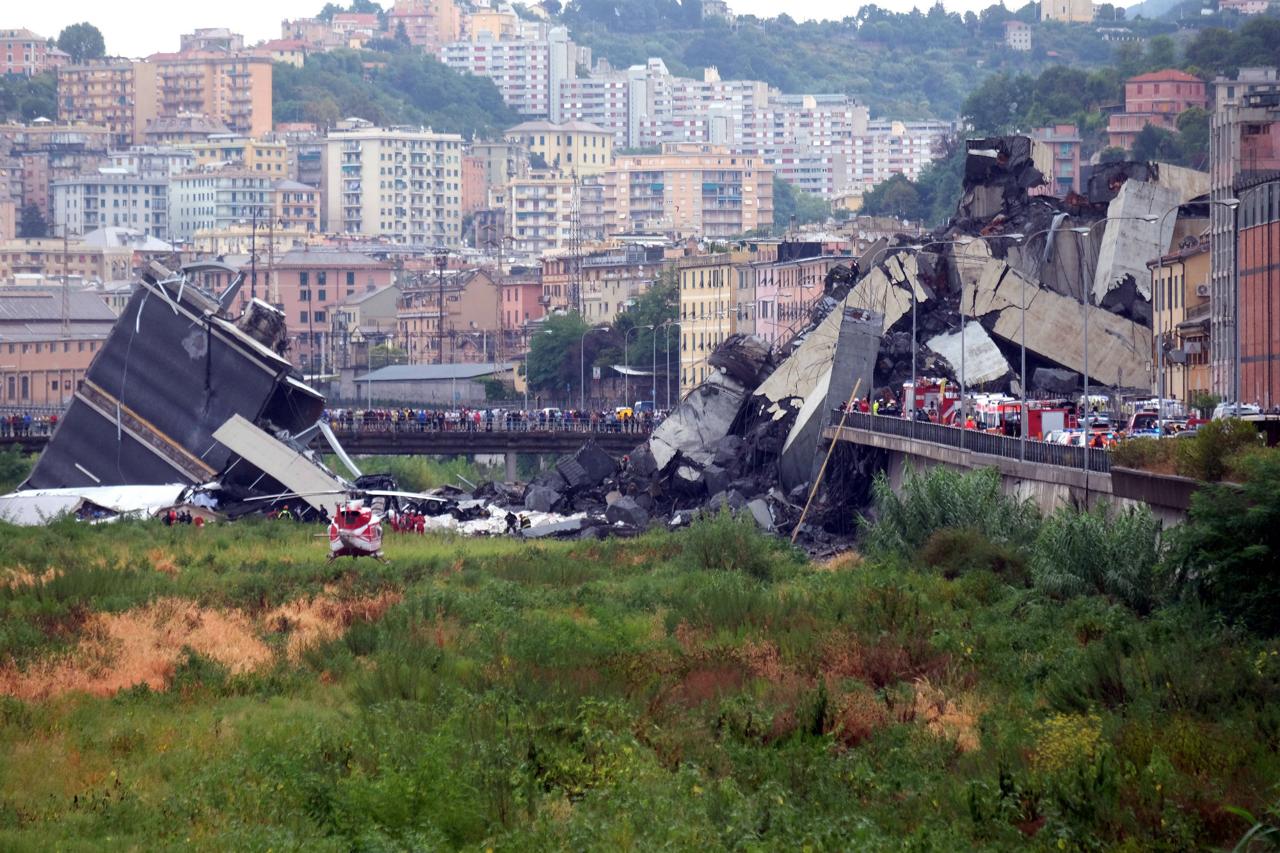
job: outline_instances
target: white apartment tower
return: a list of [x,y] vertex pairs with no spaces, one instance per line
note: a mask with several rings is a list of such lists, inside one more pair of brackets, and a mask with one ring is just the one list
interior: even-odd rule
[[325,142],[323,178],[324,218],[322,229],[328,232],[378,236],[403,244],[457,248],[461,247],[461,172],[462,136],[423,129],[369,127],[331,133]]

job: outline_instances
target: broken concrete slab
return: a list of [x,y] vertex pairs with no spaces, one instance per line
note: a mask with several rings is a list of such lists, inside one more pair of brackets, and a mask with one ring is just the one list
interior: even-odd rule
[[764,530],[770,532],[774,530],[775,524],[772,511],[767,501],[763,499],[758,498],[748,502],[746,506],[756,524]]
[[521,531],[521,537],[528,539],[534,539],[566,535],[580,532],[588,525],[588,519],[584,516],[571,516],[562,520],[556,521],[550,521],[534,525]]
[[708,494],[714,494],[725,491],[728,487],[731,480],[729,473],[722,467],[713,464],[704,468],[702,472],[703,486]]
[[743,449],[743,441],[741,437],[736,435],[727,435],[716,444],[713,463],[722,467],[730,467],[740,460]]
[[1050,368],[1036,368],[1031,375],[1031,387],[1033,391],[1062,395],[1072,395],[1082,387],[1079,374],[1069,370]]
[[649,519],[649,515],[632,497],[623,497],[608,506],[605,512],[605,518],[611,524],[626,524],[638,528],[647,526]]
[[957,380],[970,388],[976,388],[1007,379],[1013,371],[1002,353],[980,323],[969,319],[964,325],[963,333],[959,330],[930,338],[924,344],[945,359],[950,365]]
[[722,373],[713,373],[682,400],[680,404],[652,433],[649,444],[657,470],[663,470],[679,453],[701,465],[709,464],[713,461],[715,444],[728,433],[747,395],[747,390],[741,383]]
[[589,441],[574,454],[574,458],[584,471],[589,481],[593,485],[598,484],[616,472],[617,464],[613,458],[593,441]]
[[524,507],[531,511],[550,513],[562,501],[562,495],[558,492],[542,486],[531,486],[526,493],[524,500]]
[[1089,372],[1091,380],[1111,387],[1122,387],[1149,382],[1151,371],[1151,330],[1094,306],[1082,307],[1079,302],[1038,287],[1001,261],[989,262],[980,284],[970,293],[966,313],[973,316],[996,315],[991,327],[992,334],[1014,345],[1019,344],[1022,326],[1021,305],[1026,304],[1026,344],[1029,350],[1060,365],[1084,373],[1084,313],[1088,312],[1089,352]]
[[833,411],[847,403],[856,386],[859,398],[872,394],[873,375],[884,327],[884,316],[877,312],[855,307],[844,307],[841,312],[839,334],[829,368],[802,406],[784,444],[779,460],[779,479],[786,489],[810,482],[815,473],[822,429],[829,423]]
[[566,482],[568,489],[573,490],[585,489],[595,484],[584,467],[573,457],[566,457],[556,462],[555,469]]
[[326,513],[326,508],[341,499],[346,494],[346,484],[305,454],[270,435],[240,415],[233,415],[212,434],[213,439],[293,492],[304,502],[321,514]]

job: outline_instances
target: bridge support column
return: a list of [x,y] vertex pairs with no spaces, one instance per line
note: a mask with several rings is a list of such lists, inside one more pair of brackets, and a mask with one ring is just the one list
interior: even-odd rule
[[505,482],[515,482],[518,478],[518,473],[517,454],[515,450],[507,450],[504,457],[505,469]]

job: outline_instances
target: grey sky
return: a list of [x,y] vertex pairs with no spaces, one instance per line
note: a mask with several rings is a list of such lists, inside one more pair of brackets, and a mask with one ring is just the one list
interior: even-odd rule
[[[0,27],[25,27],[47,37],[55,37],[65,25],[88,20],[103,32],[109,53],[134,57],[178,48],[178,35],[198,27],[226,26],[244,34],[249,42],[280,36],[280,20],[311,15],[319,11],[326,0],[220,0],[203,4],[169,0],[128,0],[108,6],[97,0],[47,0],[28,4],[15,0],[7,0],[5,11],[0,16]],[[769,18],[783,11],[797,19],[820,18],[842,18],[853,14],[861,3],[838,0],[729,0],[733,10]],[[877,6],[905,12],[915,6],[926,9],[930,0],[878,0]],[[959,11],[983,8],[995,0],[946,0],[946,8]]]

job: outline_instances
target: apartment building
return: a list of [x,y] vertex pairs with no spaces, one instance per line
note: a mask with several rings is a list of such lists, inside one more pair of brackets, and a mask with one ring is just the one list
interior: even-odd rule
[[191,33],[186,33],[179,35],[180,53],[207,52],[215,52],[236,53],[244,50],[245,44],[243,35],[236,33],[225,27],[215,28],[197,28]]
[[1267,412],[1280,405],[1280,257],[1275,248],[1280,240],[1280,182],[1273,175],[1248,181],[1238,185],[1238,196],[1241,201],[1239,216],[1239,330],[1240,398],[1242,402],[1257,403]]
[[19,75],[29,77],[57,68],[68,63],[70,59],[69,55],[51,44],[49,40],[27,29],[0,29],[0,75]]
[[647,291],[669,265],[662,248],[627,244],[606,249],[591,251],[579,256],[559,255],[543,258],[541,267],[542,303],[550,310],[581,310],[581,316],[592,325],[612,323],[619,313],[624,312],[634,299]]
[[324,229],[328,231],[381,237],[396,243],[456,248],[461,246],[462,136],[423,129],[366,127],[331,133],[325,141],[322,195],[325,201]]
[[606,129],[584,122],[575,121],[560,123],[544,121],[529,121],[510,128],[504,133],[509,142],[520,145],[531,154],[541,158],[546,167],[564,174],[574,174],[584,177],[602,174],[609,169],[613,159],[613,134]]
[[412,285],[403,287],[397,311],[399,342],[413,364],[475,362],[491,361],[497,348],[502,324],[502,292],[496,272],[486,269],[445,270],[442,276],[426,275]]
[[1011,20],[1004,23],[1004,41],[1007,48],[1020,52],[1030,52],[1032,45],[1031,26],[1025,22],[1017,20]]
[[779,245],[777,260],[753,262],[747,275],[754,279],[750,303],[738,299],[735,305],[736,313],[751,315],[755,320],[753,333],[775,346],[781,346],[809,322],[814,306],[822,297],[826,276],[836,265],[850,262],[849,256],[824,254],[822,243],[788,242]]
[[1063,23],[1071,23],[1086,24],[1092,23],[1095,11],[1091,0],[1040,0],[1040,21],[1057,21]]
[[0,282],[12,281],[18,276],[67,277],[84,281],[118,281],[131,279],[140,262],[170,252],[172,246],[133,232],[111,233],[101,230],[83,237],[65,241],[61,238],[18,238],[0,243]]
[[502,303],[501,307],[503,328],[508,334],[521,329],[546,315],[546,309],[543,298],[543,289],[540,272],[534,271],[524,271],[503,276],[501,280],[502,294]]
[[[1153,338],[1152,365],[1163,362],[1164,375],[1163,396],[1187,402],[1198,392],[1208,393],[1211,381],[1209,367],[1209,296],[1210,248],[1208,239],[1189,237],[1178,249],[1146,264],[1150,268],[1153,299]],[[1152,390],[1159,393],[1161,387],[1158,374]],[[1158,354],[1162,347],[1164,351],[1163,359]]]
[[[1234,78],[1218,78],[1213,81],[1215,95],[1210,124],[1210,193],[1213,200],[1240,199],[1250,183],[1270,177],[1280,170],[1280,71],[1273,68],[1241,68]],[[1237,336],[1236,241],[1237,216],[1243,216],[1242,210],[1215,203],[1211,206],[1210,347],[1211,391],[1227,400],[1233,399],[1238,378],[1236,371]]]
[[722,341],[736,331],[737,315],[735,303],[736,281],[735,264],[751,261],[749,252],[723,252],[682,258],[675,262],[679,287],[680,321],[680,393],[682,397],[706,378],[711,369],[706,359]]
[[64,231],[69,236],[79,236],[103,227],[119,227],[131,229],[164,240],[168,240],[168,177],[144,177],[134,173],[105,169],[96,173],[55,181],[53,185],[55,230],[61,235]]
[[473,40],[455,41],[445,45],[438,54],[441,62],[457,71],[491,79],[508,105],[521,115],[548,118],[553,121],[562,121],[559,93],[560,81],[575,78],[577,66],[584,52],[570,41],[565,27],[549,27],[544,35],[532,38],[494,39],[490,33],[482,32]]
[[9,173],[0,180],[8,185],[7,190],[0,186],[0,193],[7,193],[21,210],[22,205],[34,205],[48,222],[55,225],[52,189],[53,182],[96,170],[106,159],[112,141],[107,127],[61,124],[45,120],[38,120],[29,124],[0,125],[0,170]]
[[275,180],[272,185],[272,217],[275,227],[282,230],[311,234],[319,232],[321,203],[320,191],[312,186],[288,179]]
[[117,317],[96,293],[74,290],[64,295],[61,288],[8,287],[0,290],[0,405],[12,407],[61,407],[68,403],[88,367],[114,326]]
[[273,213],[273,180],[265,174],[229,168],[216,171],[194,172],[172,177],[169,183],[169,205],[170,241],[177,243],[192,243],[199,231],[218,231],[254,222],[268,223]]
[[1051,195],[1062,199],[1073,191],[1078,192],[1081,185],[1081,152],[1082,140],[1074,124],[1065,124],[1035,129],[1031,132],[1032,144],[1032,157],[1037,169],[1045,176],[1047,183],[1039,187],[1028,189],[1028,195]]
[[193,153],[197,167],[233,165],[248,171],[265,173],[274,179],[281,179],[288,176],[288,146],[284,140],[255,139],[241,136],[212,135],[204,141],[191,144],[187,147]]
[[1125,110],[1110,116],[1107,129],[1110,146],[1130,150],[1138,134],[1147,124],[1168,130],[1176,130],[1177,117],[1187,109],[1208,107],[1206,83],[1198,77],[1175,69],[1166,69],[1129,78],[1125,82]]
[[772,226],[773,206],[773,168],[757,157],[741,155],[721,146],[682,144],[664,146],[660,155],[625,155],[615,159],[615,167],[604,179],[605,228],[609,233],[656,230],[713,238],[733,237]]
[[147,130],[159,120],[186,115],[206,116],[223,123],[231,132],[258,137],[272,129],[272,60],[247,54],[197,53],[157,54],[140,61],[113,59],[58,68],[58,100],[60,116],[65,120],[108,126],[115,146],[167,141],[147,137]]
[[453,0],[395,0],[394,6],[386,12],[385,31],[388,37],[398,38],[402,31],[410,43],[433,53],[446,44],[457,40],[461,32],[459,12]]
[[573,178],[548,169],[531,169],[526,177],[513,179],[508,184],[505,222],[511,251],[514,255],[538,257],[544,254],[568,249],[574,238],[574,228],[577,221],[578,190],[577,183]]
[[114,170],[131,173],[146,178],[160,177],[166,178],[194,170],[196,157],[190,149],[161,146],[132,146],[121,150],[111,150],[107,156],[107,166]]

